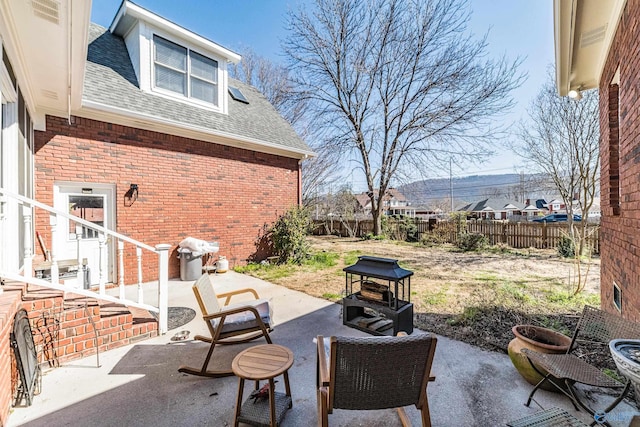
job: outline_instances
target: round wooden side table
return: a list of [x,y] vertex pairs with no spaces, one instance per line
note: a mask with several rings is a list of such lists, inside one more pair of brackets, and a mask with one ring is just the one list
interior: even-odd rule
[[[239,384],[235,414],[234,426],[238,426],[239,422],[256,425],[275,427],[279,425],[288,409],[292,408],[292,401],[288,373],[288,369],[292,366],[294,358],[291,350],[283,346],[274,344],[264,344],[251,347],[238,354],[232,362],[232,370],[239,379]],[[255,381],[255,389],[258,390],[260,380],[268,380],[269,398],[252,400],[251,397],[242,403],[245,379]],[[285,393],[276,392],[274,378],[280,375],[284,376]]]

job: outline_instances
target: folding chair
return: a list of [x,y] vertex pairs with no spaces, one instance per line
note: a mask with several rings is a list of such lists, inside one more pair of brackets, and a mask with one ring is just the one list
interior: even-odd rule
[[[201,369],[183,366],[178,369],[179,372],[208,377],[221,377],[234,375],[231,369],[223,370],[208,370],[208,366],[212,358],[213,352],[217,344],[232,344],[245,343],[264,336],[268,344],[272,343],[269,334],[272,324],[272,312],[270,302],[265,299],[260,299],[256,291],[250,288],[236,290],[217,295],[214,290],[208,274],[203,274],[194,284],[192,288],[203,316],[211,335],[210,337],[196,335],[193,339],[206,342],[211,344]],[[256,299],[235,304],[230,304],[232,296],[240,295],[250,293]],[[223,307],[219,306],[218,299],[225,299]]]
[[411,425],[403,406],[414,405],[421,412],[422,426],[431,426],[427,394],[427,383],[436,379],[429,375],[434,357],[437,338],[431,334],[417,334],[409,336],[387,337],[328,337],[328,355],[324,337],[317,336],[317,373],[318,425],[324,427],[328,426],[328,415],[335,409],[367,410],[376,409],[396,408],[403,426]]
[[[526,355],[533,367],[543,378],[534,388],[528,398],[526,406],[529,406],[536,391],[545,383],[550,383],[571,400],[576,410],[583,409],[592,415],[597,412],[579,398],[575,385],[580,384],[596,387],[622,389],[612,403],[603,410],[598,410],[599,417],[603,418],[624,399],[630,388],[630,382],[622,383],[607,375],[599,369],[584,360],[584,356],[593,351],[593,347],[597,347],[597,351],[603,355],[611,357],[608,345],[612,339],[640,339],[640,324],[624,319],[620,316],[606,312],[590,306],[585,306],[573,335],[571,343],[566,354],[544,354],[528,349],[523,349],[522,353]],[[590,346],[590,350],[585,350],[586,346]]]

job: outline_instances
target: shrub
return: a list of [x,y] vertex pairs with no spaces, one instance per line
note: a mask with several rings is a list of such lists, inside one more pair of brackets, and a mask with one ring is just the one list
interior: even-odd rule
[[459,235],[459,237],[456,246],[460,249],[465,252],[478,250],[482,248],[488,244],[488,240],[484,235],[477,233],[463,233]]
[[441,245],[449,241],[449,235],[448,230],[443,227],[439,227],[432,230],[422,234],[420,241],[421,244],[426,246]]
[[568,236],[562,236],[558,244],[558,251],[559,255],[565,258],[571,258],[575,256],[575,244],[573,240]]
[[296,206],[292,208],[284,214],[280,216],[270,230],[271,237],[273,244],[273,248],[280,262],[289,262],[299,264],[309,257],[310,249],[310,245],[307,240],[307,236],[311,229],[311,219],[309,213],[305,208]]

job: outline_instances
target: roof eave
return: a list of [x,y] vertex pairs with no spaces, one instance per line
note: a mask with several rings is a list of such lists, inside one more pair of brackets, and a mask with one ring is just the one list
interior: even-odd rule
[[126,126],[155,131],[240,148],[302,160],[316,156],[316,152],[299,148],[289,147],[279,144],[220,131],[214,130],[157,117],[115,107],[84,99],[82,110],[74,113],[79,116],[102,121],[108,121]]
[[[554,39],[556,74],[556,84],[559,95],[566,96],[572,90],[586,90],[598,87],[600,80],[618,25],[626,4],[626,0],[554,0]],[[581,37],[588,38],[593,35],[593,29],[603,28],[602,39],[585,42]]]

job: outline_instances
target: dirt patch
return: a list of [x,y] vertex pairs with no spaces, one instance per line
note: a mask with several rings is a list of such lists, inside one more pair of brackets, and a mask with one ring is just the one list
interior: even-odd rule
[[267,279],[273,282],[315,296],[339,302],[345,293],[345,278],[343,268],[354,263],[359,255],[376,256],[397,259],[402,267],[414,271],[411,281],[411,301],[414,305],[416,327],[496,351],[504,351],[513,336],[511,329],[514,324],[536,324],[569,333],[574,329],[581,307],[586,303],[598,304],[600,281],[600,268],[599,259],[581,265],[581,274],[587,274],[587,288],[578,299],[570,298],[577,273],[573,262],[559,257],[556,251],[550,250],[494,248],[489,251],[463,253],[448,245],[429,247],[405,242],[351,239],[331,236],[309,238],[314,251],[339,254],[335,267],[319,269],[308,268],[294,269],[289,276]]

